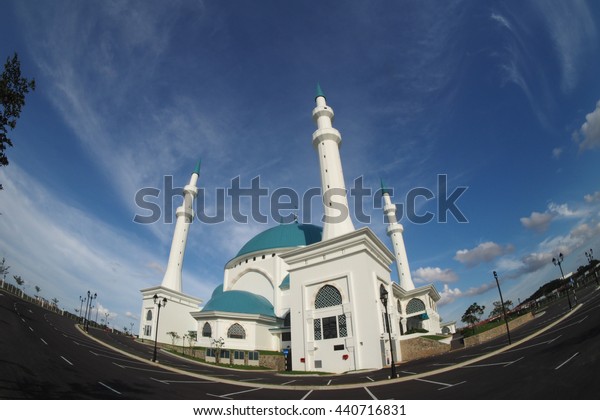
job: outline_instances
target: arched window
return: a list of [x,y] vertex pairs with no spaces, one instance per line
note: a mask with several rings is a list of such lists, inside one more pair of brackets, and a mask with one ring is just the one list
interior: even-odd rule
[[406,310],[407,314],[417,313],[418,312],[425,311],[426,309],[425,305],[420,299],[414,298],[408,302]]
[[151,321],[152,319],[152,311],[150,310],[148,310],[146,315],[146,319],[147,321]]
[[245,339],[245,331],[243,327],[239,324],[235,322],[228,330],[227,336],[228,338],[239,339]]
[[319,309],[333,306],[342,305],[342,298],[340,293],[336,287],[329,285],[324,285],[318,292],[315,299],[315,309]]
[[[290,328],[291,326],[291,314],[289,311],[284,318],[283,324],[283,328]],[[282,336],[281,337],[282,341],[291,341],[291,332],[282,332]]]
[[202,332],[202,337],[208,337],[208,338],[212,337],[212,329],[209,323],[207,322],[206,322],[203,327]]

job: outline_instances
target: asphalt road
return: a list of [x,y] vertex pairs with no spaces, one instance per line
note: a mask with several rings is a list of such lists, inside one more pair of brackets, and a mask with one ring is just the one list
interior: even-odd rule
[[[528,324],[511,332],[513,346],[509,346],[505,336],[482,345],[450,352],[441,356],[402,364],[397,368],[400,378],[388,381],[389,369],[325,376],[289,376],[267,371],[242,371],[226,369],[191,362],[159,351],[159,363],[151,363],[152,345],[138,343],[128,337],[92,329],[89,335],[81,332],[71,320],[0,291],[0,399],[97,399],[152,400],[161,399],[274,400],[329,399],[342,400],[399,399],[404,400],[527,399],[598,399],[600,395],[600,361],[598,357],[600,346],[600,291],[594,285],[578,291],[579,305],[570,312],[566,300],[555,303]],[[538,335],[518,343],[534,334]]]

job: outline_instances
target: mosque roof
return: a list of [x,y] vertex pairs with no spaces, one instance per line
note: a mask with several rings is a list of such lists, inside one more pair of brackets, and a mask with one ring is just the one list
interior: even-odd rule
[[214,311],[240,313],[261,315],[275,317],[273,305],[264,297],[246,291],[236,290],[232,290],[218,293],[213,293],[212,297],[203,308],[201,312]]
[[321,241],[322,237],[322,228],[311,224],[300,224],[294,222],[287,224],[281,224],[260,233],[251,239],[241,248],[236,257],[260,251],[272,249],[287,248],[310,245]]

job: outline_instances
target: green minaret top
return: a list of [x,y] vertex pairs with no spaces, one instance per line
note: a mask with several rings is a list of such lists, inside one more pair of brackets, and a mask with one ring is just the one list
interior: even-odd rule
[[389,196],[389,193],[385,187],[383,182],[382,178],[380,178],[381,188],[382,195],[383,195],[387,193]]
[[201,160],[199,160],[196,165],[195,169],[194,169],[193,173],[197,174],[199,176],[200,174]]
[[325,96],[323,92],[319,83],[317,83],[317,87],[315,99],[320,96],[324,97],[325,99]]

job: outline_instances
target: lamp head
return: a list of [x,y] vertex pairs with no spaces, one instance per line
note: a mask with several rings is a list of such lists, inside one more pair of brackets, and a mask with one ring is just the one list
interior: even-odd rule
[[387,304],[388,296],[389,293],[388,292],[385,288],[381,288],[380,293],[380,299],[384,306]]

